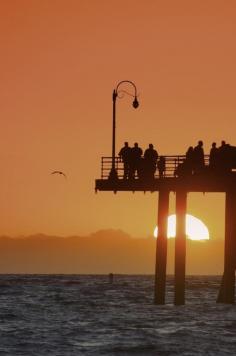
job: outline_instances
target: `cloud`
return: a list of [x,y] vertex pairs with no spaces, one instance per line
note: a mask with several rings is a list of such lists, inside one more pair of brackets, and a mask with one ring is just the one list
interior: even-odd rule
[[[76,236],[65,237],[51,236],[40,234],[18,238],[12,238],[4,236],[0,237],[0,273],[10,273],[19,274],[23,273],[54,274],[106,274],[111,272],[118,274],[154,274],[155,266],[155,259],[156,241],[152,238],[134,238],[120,230],[101,230],[87,236],[82,237]],[[198,242],[187,240],[187,274],[221,274],[223,267],[223,240],[212,240],[205,242]],[[172,275],[174,271],[174,240],[168,240],[168,265],[167,272]]]

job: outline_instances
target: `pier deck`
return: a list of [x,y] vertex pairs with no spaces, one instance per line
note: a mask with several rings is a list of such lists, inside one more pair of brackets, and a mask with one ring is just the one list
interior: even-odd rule
[[109,173],[111,169],[111,157],[102,157],[101,174],[101,178],[95,180],[95,187],[96,191],[111,191],[115,192],[124,191],[129,191],[136,192],[134,191],[152,192],[159,191],[163,189],[171,192],[175,192],[180,189],[189,192],[219,192],[223,193],[235,186],[236,188],[236,172],[234,171],[224,173],[216,171],[212,171],[209,167],[209,156],[205,155],[205,169],[197,174],[190,174],[179,176],[175,174],[178,165],[183,163],[185,156],[165,156],[166,162],[166,170],[164,176],[160,178],[157,171],[154,178],[138,178],[136,175],[135,179],[123,179],[123,164],[119,157],[116,157],[116,169],[118,173],[118,180],[109,180]]

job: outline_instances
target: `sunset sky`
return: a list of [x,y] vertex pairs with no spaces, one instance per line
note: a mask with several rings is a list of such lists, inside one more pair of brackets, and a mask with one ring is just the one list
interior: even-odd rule
[[[121,229],[133,236],[142,237],[152,235],[156,220],[158,195],[154,193],[94,193],[95,179],[100,177],[100,157],[111,155],[112,91],[118,82],[125,79],[134,81],[138,88],[140,107],[134,111],[129,95],[117,100],[117,149],[127,140],[132,145],[136,140],[144,150],[152,142],[160,154],[184,154],[190,145],[195,145],[199,139],[204,141],[205,154],[209,152],[212,141],[219,143],[223,139],[236,146],[236,0],[219,1],[179,0],[149,0],[145,1],[129,0],[66,0],[11,0],[0,2],[0,51],[1,55],[0,82],[0,162],[1,166],[0,183],[0,235],[19,236],[41,232],[63,236],[74,235],[86,235],[101,229]],[[224,194],[189,194],[188,212],[201,219],[208,226],[211,238],[223,238],[224,226]],[[49,175],[54,170],[62,170],[69,176],[66,181],[63,176]],[[174,213],[174,195],[172,195],[171,212]]]

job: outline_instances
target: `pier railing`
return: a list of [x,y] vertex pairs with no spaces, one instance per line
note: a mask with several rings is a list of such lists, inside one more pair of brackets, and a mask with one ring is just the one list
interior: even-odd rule
[[[186,157],[185,155],[169,155],[165,156],[161,156],[165,158],[165,170],[163,174],[163,177],[175,177],[177,168],[185,161]],[[112,166],[112,157],[102,157],[101,160],[101,179],[108,179]],[[119,157],[115,157],[115,168],[117,172],[119,180],[120,179],[122,179],[124,174],[124,165],[122,159]],[[205,155],[204,158],[205,162],[205,166],[209,166],[209,155]],[[158,169],[156,169],[155,176],[155,178],[159,178],[159,174]],[[134,178],[138,178],[137,176]]]

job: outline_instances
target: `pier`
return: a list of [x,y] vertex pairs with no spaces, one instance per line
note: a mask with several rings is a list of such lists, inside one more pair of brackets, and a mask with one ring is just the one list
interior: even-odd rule
[[[209,155],[204,155],[205,165],[204,169],[197,173],[185,174],[177,174],[178,169],[187,157],[179,155],[174,155],[170,156],[165,156],[166,167],[163,176],[159,176],[157,171],[153,177],[142,177],[134,176],[133,179],[123,179],[123,163],[120,157],[102,157],[101,162],[101,177],[95,181],[95,191],[110,191],[116,193],[120,191],[129,191],[158,192],[158,209],[157,222],[159,233],[156,243],[155,289],[154,292],[154,300],[156,304],[165,304],[167,252],[167,221],[169,209],[169,198],[170,192],[174,192],[176,197],[176,231],[175,248],[174,305],[183,305],[185,302],[185,285],[186,263],[186,239],[185,222],[187,210],[187,201],[188,193],[196,192],[209,193],[225,193],[225,238],[224,269],[220,288],[217,300],[220,303],[234,303],[235,297],[235,275],[236,225],[235,221],[236,213],[236,172],[232,169],[221,172],[213,170],[209,168]],[[110,174],[111,170],[115,170],[116,174]]]

